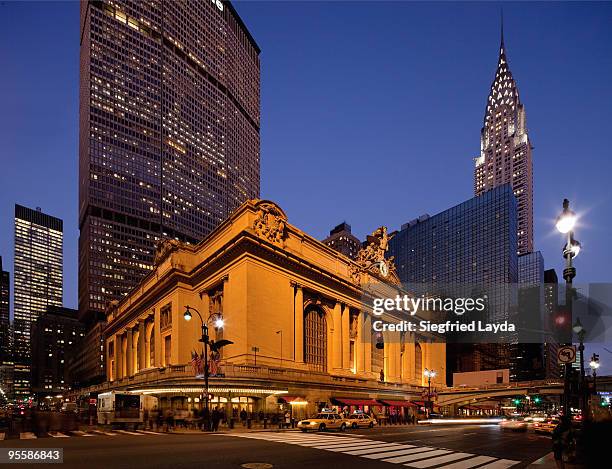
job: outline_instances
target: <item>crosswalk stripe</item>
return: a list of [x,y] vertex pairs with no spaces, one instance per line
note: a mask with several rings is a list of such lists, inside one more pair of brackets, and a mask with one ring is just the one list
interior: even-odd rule
[[394,458],[389,459],[385,459],[382,461],[393,463],[404,463],[418,460],[431,458],[432,456],[436,456],[446,454],[452,452],[448,450],[434,450],[432,451],[428,451],[417,453],[412,454],[405,456],[401,456]]
[[321,441],[325,442],[327,441],[331,442],[332,441],[351,441],[354,439],[348,438],[336,439],[325,436],[293,437],[275,436],[271,438],[264,438],[260,437],[260,438],[280,441],[293,441],[308,442],[313,441],[311,442]]
[[372,446],[376,446],[381,444],[380,442],[370,441],[356,441],[358,442],[344,443],[339,443],[341,444],[335,443],[331,444],[327,443],[319,444],[312,447],[319,449],[324,449],[349,448],[358,449],[358,447]]
[[472,453],[455,453],[421,461],[405,464],[406,466],[413,467],[421,469],[457,460],[458,459],[464,459],[470,456],[474,456]]
[[162,433],[150,431],[144,430],[140,430],[137,432],[141,433],[153,435],[159,436],[163,434]]
[[[349,444],[366,441],[367,440],[362,440],[350,439],[337,441],[326,439],[319,440],[308,440],[304,442],[297,440],[291,440],[304,446],[317,446],[330,445]],[[281,439],[276,441],[282,441]]]
[[137,436],[142,436],[142,434],[141,433],[133,432],[125,430],[116,430],[116,432],[124,434],[136,435]]
[[30,432],[21,432],[20,435],[20,439],[37,439],[37,437],[34,433]]
[[510,467],[520,463],[518,461],[503,459],[499,459],[501,460],[498,460],[480,467],[477,469],[502,469]]
[[444,466],[444,469],[469,469],[484,463],[489,462],[495,459],[494,457],[486,456],[478,456],[469,459]]
[[382,451],[376,454],[365,455],[364,458],[374,459],[378,459],[389,458],[395,456],[399,456],[416,453],[435,450],[434,448],[428,447],[417,447],[415,448],[411,448],[396,450],[391,449]]
[[69,436],[60,432],[53,431],[55,432],[48,432],[48,433],[51,437],[58,438],[69,438]]
[[348,450],[354,449],[355,450],[360,449],[364,449],[368,448],[373,449],[377,448],[380,445],[376,444],[369,444],[367,445],[355,445],[339,447],[329,448],[318,448],[318,447],[315,449],[323,449],[327,451],[336,452],[345,452]]
[[75,430],[77,431],[71,431],[72,434],[75,435],[83,437],[94,437],[95,435],[83,432],[84,431]]
[[386,445],[383,447],[375,448],[377,447],[368,448],[364,449],[347,451],[346,454],[354,455],[358,455],[371,454],[377,452],[386,452],[394,449],[407,448],[414,448],[414,445],[404,445],[391,443]]
[[[473,468],[482,469],[505,469],[521,462],[505,459],[497,459],[491,456],[477,455],[425,446],[418,446],[396,442],[388,442],[364,438],[360,439],[344,436],[325,435],[320,433],[311,435],[303,434],[262,434],[249,433],[245,434],[235,434],[231,436],[281,443],[297,445],[309,448],[352,455],[396,464],[400,464],[417,469],[427,469],[435,466],[438,469],[469,469]],[[135,434],[127,431],[119,431],[123,433]]]

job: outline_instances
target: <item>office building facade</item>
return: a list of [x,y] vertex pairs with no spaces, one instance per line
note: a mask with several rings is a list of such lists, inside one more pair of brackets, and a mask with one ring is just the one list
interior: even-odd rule
[[14,369],[13,356],[13,338],[12,325],[10,319],[10,277],[9,272],[3,270],[2,258],[0,255],[0,391],[0,406],[4,400],[8,401],[13,399],[13,373]]
[[184,0],[171,2],[119,0],[81,2],[80,69],[79,317],[91,327],[102,314],[109,301],[122,298],[153,268],[155,245],[162,237],[192,242],[198,242],[244,201],[259,195],[260,159],[260,81],[259,48],[230,2]]
[[546,378],[546,370],[544,352],[545,343],[549,337],[545,334],[547,317],[545,303],[544,266],[544,260],[540,250],[518,256],[518,265],[519,271],[518,308],[517,323],[522,330],[520,334],[521,342],[512,344],[511,363],[511,381],[524,381],[542,379]]
[[11,343],[10,334],[10,276],[8,271],[4,271],[2,258],[0,255],[0,364],[12,355],[10,347]]
[[[518,282],[517,229],[517,202],[510,185],[506,183],[434,216],[424,215],[405,224],[389,242],[389,255],[394,256],[398,276],[409,291],[419,291],[424,288],[423,293],[435,293],[436,289],[449,285],[466,286],[488,290],[487,319],[501,322],[509,317],[512,307],[512,285]],[[508,349],[494,344],[476,344],[448,343],[447,348],[447,363],[448,381],[452,382],[452,372],[480,371],[506,368],[510,366]],[[418,285],[427,284],[425,288]]]
[[[544,301],[546,312],[547,324],[549,328],[553,329],[553,322],[558,306],[558,277],[554,269],[548,269],[544,271]],[[561,373],[561,367],[558,362],[557,354],[559,346],[558,342],[551,333],[544,344],[544,361],[546,378],[556,379],[560,377]]]
[[511,184],[517,200],[518,213],[517,218],[517,245],[519,254],[529,253],[533,251],[533,183],[532,148],[527,128],[525,108],[520,99],[517,85],[509,67],[503,35],[503,26],[496,73],[487,100],[481,136],[480,155],[475,158],[474,181],[474,192],[477,196],[503,184]]
[[15,205],[14,258],[14,374],[14,389],[16,398],[29,396],[31,381],[31,325],[51,306],[62,306],[63,294],[63,224],[62,220],[42,212],[39,208],[35,210],[19,205]]
[[77,310],[63,307],[49,306],[46,312],[39,316],[32,326],[32,392],[39,395],[61,394],[71,388],[71,378],[69,374],[68,362],[75,352],[84,335],[83,326],[77,319]]
[[354,260],[356,258],[357,254],[361,248],[361,243],[359,239],[351,233],[351,227],[348,223],[343,222],[331,230],[329,236],[321,242],[335,250]]

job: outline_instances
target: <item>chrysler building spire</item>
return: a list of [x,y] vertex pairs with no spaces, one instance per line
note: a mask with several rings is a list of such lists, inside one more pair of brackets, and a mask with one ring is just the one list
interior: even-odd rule
[[474,187],[475,195],[479,195],[502,184],[510,183],[518,202],[518,220],[517,233],[519,254],[533,252],[533,191],[532,148],[527,131],[525,109],[520,99],[517,85],[509,66],[504,38],[503,17],[502,12],[501,38],[496,72],[488,94],[481,133],[481,151],[479,156],[475,158]]

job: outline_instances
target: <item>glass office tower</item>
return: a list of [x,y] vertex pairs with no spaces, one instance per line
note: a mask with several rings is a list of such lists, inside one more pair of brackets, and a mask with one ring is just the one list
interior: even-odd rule
[[[394,256],[398,274],[403,284],[413,291],[419,292],[419,284],[425,284],[429,293],[449,285],[464,286],[484,289],[488,292],[487,317],[492,321],[502,321],[509,318],[513,308],[512,291],[518,280],[517,229],[517,202],[510,184],[504,184],[433,216],[424,215],[403,225],[400,230],[390,241],[389,255]],[[465,344],[448,344],[447,349],[447,374],[451,383],[453,372],[476,371],[509,367],[509,350],[492,345],[480,344],[473,346]]]

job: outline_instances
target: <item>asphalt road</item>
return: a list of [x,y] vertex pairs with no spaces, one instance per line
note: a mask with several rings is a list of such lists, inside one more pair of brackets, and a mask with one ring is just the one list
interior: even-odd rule
[[[382,427],[343,433],[305,434],[298,432],[259,432],[223,434],[175,434],[153,435],[148,434],[60,438],[42,438],[30,440],[0,440],[0,448],[64,448],[64,464],[58,467],[79,469],[116,468],[136,469],[141,468],[239,468],[246,463],[268,463],[274,468],[321,468],[323,463],[326,467],[384,468],[403,467],[442,469],[504,469],[508,467],[524,467],[550,451],[550,441],[548,437],[527,433],[504,432],[495,426],[414,427]],[[15,467],[32,467],[40,469],[40,465],[21,464]]]

